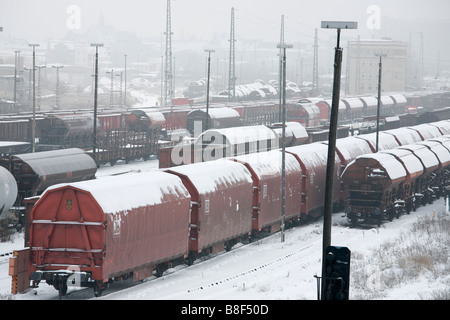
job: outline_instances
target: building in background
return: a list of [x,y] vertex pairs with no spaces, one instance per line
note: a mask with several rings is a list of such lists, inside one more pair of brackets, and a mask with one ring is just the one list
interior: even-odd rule
[[361,40],[359,39],[355,41],[349,41],[347,55],[347,72],[346,93],[350,95],[356,95],[373,94],[377,92],[379,68],[379,54],[386,55],[382,57],[382,92],[400,92],[405,91],[406,87],[407,65],[407,42],[396,41],[389,39],[375,39]]

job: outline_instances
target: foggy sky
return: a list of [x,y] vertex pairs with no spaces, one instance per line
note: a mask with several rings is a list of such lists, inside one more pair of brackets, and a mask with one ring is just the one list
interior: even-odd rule
[[[296,41],[302,37],[313,38],[314,28],[320,28],[320,20],[349,20],[359,22],[357,34],[370,36],[372,31],[366,26],[371,14],[366,12],[370,5],[374,5],[380,9],[381,35],[390,37],[389,30],[383,30],[383,19],[388,17],[399,19],[427,21],[437,20],[443,22],[449,22],[450,0],[318,0],[312,1],[292,0],[172,0],[172,30],[175,36],[194,36],[200,39],[210,39],[215,34],[230,34],[230,8],[235,7],[235,18],[236,34],[238,38],[255,39],[262,39],[266,41],[279,41],[281,15],[285,14],[285,42]],[[3,33],[0,33],[0,40],[20,38],[32,42],[37,40],[60,39],[72,28],[75,32],[83,33],[92,25],[97,25],[102,15],[106,24],[114,26],[117,30],[134,32],[140,37],[160,37],[165,30],[166,16],[166,0],[38,0],[0,0],[0,24],[3,28]],[[319,32],[330,32],[323,30]]]

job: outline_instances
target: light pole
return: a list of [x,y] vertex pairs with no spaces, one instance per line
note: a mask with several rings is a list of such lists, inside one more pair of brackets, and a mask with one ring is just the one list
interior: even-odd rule
[[56,69],[56,106],[59,110],[59,69],[65,67],[61,65],[60,66],[52,65],[53,66],[51,67]]
[[376,152],[378,152],[379,148],[379,119],[380,115],[381,95],[381,87],[382,67],[382,57],[386,57],[388,55],[386,54],[375,54],[375,56],[379,56],[379,68],[378,87],[378,93],[377,100],[378,98],[377,105],[377,114],[376,133]]
[[124,75],[124,102],[125,108],[127,105],[127,54],[125,54],[124,57],[124,70],[125,68]]
[[205,131],[208,130],[209,122],[209,96],[210,78],[210,59],[211,53],[215,52],[215,50],[207,49],[204,51],[208,53],[208,68],[207,83],[207,87],[206,106],[206,114]]
[[285,43],[281,43],[276,46],[283,50],[281,79],[282,81],[279,86],[280,90],[280,97],[282,97],[282,107],[280,104],[280,108],[282,112],[282,161],[281,184],[281,232],[281,242],[285,242],[285,144],[286,110],[286,48],[292,48],[293,46]]
[[332,218],[333,196],[334,169],[335,155],[336,137],[338,117],[339,100],[342,57],[342,48],[340,48],[340,35],[341,29],[357,29],[357,22],[327,21],[321,21],[321,28],[333,29],[337,29],[337,45],[335,49],[334,69],[333,90],[332,102],[329,131],[328,152],[325,191],[324,211],[323,234],[323,244],[322,267],[322,299],[326,299],[325,290],[326,292],[327,283],[325,265],[326,255],[325,257],[326,248],[331,245],[331,226]]
[[39,44],[29,44],[29,46],[33,48],[33,66],[32,70],[33,74],[33,101],[32,120],[32,132],[31,136],[32,152],[33,154],[35,151],[35,145],[36,125],[36,119],[35,114],[36,110],[35,97],[35,68],[36,70],[35,61],[35,48],[39,46]]
[[13,107],[14,105],[14,110],[16,110],[17,95],[16,90],[17,92],[17,71],[18,65],[20,62],[20,51],[16,50],[18,51],[14,51],[15,53],[15,61],[14,78],[14,102]]
[[96,137],[97,131],[96,133],[97,117],[97,104],[98,84],[98,49],[99,47],[103,47],[103,44],[97,43],[91,43],[90,46],[92,47],[96,47],[95,62],[95,79],[94,100],[94,118],[93,129],[94,127],[93,134],[93,158],[95,162],[96,160],[96,143],[97,145]]

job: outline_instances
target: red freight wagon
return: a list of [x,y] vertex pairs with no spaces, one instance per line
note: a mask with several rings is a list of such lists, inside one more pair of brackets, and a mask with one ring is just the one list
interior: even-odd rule
[[[340,174],[344,171],[345,167],[358,156],[364,154],[368,154],[373,153],[369,143],[365,140],[357,138],[353,136],[342,138],[336,140],[336,151],[340,161]],[[344,206],[345,196],[345,183],[341,180],[340,189],[340,201],[339,206],[342,207]]]
[[118,113],[103,113],[105,114],[100,114],[97,116],[100,123],[100,130],[105,131],[119,130],[121,128],[122,114]]
[[416,144],[404,146],[399,147],[399,149],[404,149],[413,152],[416,157],[420,160],[424,167],[424,172],[422,176],[416,181],[416,188],[418,188],[418,193],[422,194],[421,204],[424,205],[427,203],[432,203],[433,194],[429,191],[433,186],[432,180],[435,180],[431,178],[432,175],[436,175],[440,164],[439,160],[435,154],[428,148],[426,146],[419,143]]
[[192,263],[197,253],[222,251],[224,247],[228,250],[239,238],[248,236],[251,232],[252,184],[252,179],[250,173],[243,165],[224,159],[199,163],[172,168],[166,171],[180,177],[191,195],[190,246],[190,255],[189,259]]
[[44,280],[63,294],[67,291],[67,279],[71,276],[81,286],[93,286],[97,296],[109,280],[131,276],[136,280],[151,276],[154,268],[164,267],[167,262],[187,256],[188,248],[187,230],[189,223],[189,211],[190,199],[189,194],[178,177],[162,172],[150,172],[146,173],[134,173],[77,183],[54,186],[48,189],[34,207],[31,213],[30,245],[31,249],[31,271],[30,279],[36,282]]
[[[255,234],[266,228],[271,232],[280,230],[281,212],[281,186],[282,154],[278,149],[273,151],[262,153],[254,153],[233,158],[234,161],[244,164],[252,174],[253,184],[253,210],[252,227]],[[300,210],[299,206],[301,195],[301,182],[302,173],[300,165],[293,155],[286,153],[285,164],[285,188],[286,192],[285,201],[285,221],[295,220],[300,217]]]
[[353,225],[356,225],[361,219],[366,222],[376,222],[379,227],[383,219],[388,219],[392,220],[394,216],[399,216],[399,212],[397,203],[397,199],[400,199],[402,189],[401,184],[407,177],[407,173],[403,165],[395,156],[385,153],[379,152],[377,153],[358,156],[355,160],[348,165],[342,175],[342,177],[348,187],[348,193],[346,215],[351,220]]
[[[302,186],[301,215],[304,216],[319,216],[323,213],[323,209],[325,197],[326,173],[327,169],[328,146],[324,144],[318,143],[316,144],[310,144],[286,148],[286,152],[293,154],[299,162],[303,173],[301,182]],[[335,155],[334,175],[333,196],[333,202],[338,202],[339,198],[339,167],[340,169],[339,157]]]

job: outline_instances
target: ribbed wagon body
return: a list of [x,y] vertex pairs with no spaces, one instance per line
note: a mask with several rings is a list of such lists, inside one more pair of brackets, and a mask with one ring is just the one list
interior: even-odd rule
[[251,234],[252,180],[250,172],[241,164],[225,159],[176,167],[166,171],[180,177],[191,196],[191,209],[189,237],[190,259],[194,258],[199,254],[205,252],[216,252],[228,249],[238,240]]
[[79,277],[79,286],[96,286],[97,292],[102,289],[105,283],[116,277],[122,278],[131,276],[136,280],[151,276],[153,270],[160,264],[187,256],[188,249],[187,232],[190,198],[189,194],[178,177],[162,172],[129,174],[70,184],[58,185],[48,189],[34,207],[31,213],[30,245],[31,249],[31,280],[37,281],[44,280],[65,294],[67,279],[76,270],[74,277]]
[[[281,189],[282,171],[282,153],[278,150],[274,150],[266,153],[256,153],[232,158],[232,160],[243,164],[251,173],[253,181],[252,227],[254,235],[263,230],[273,232],[280,230],[282,193]],[[285,220],[287,225],[290,221],[294,222],[300,218],[301,183],[302,171],[299,163],[292,154],[285,153]]]

